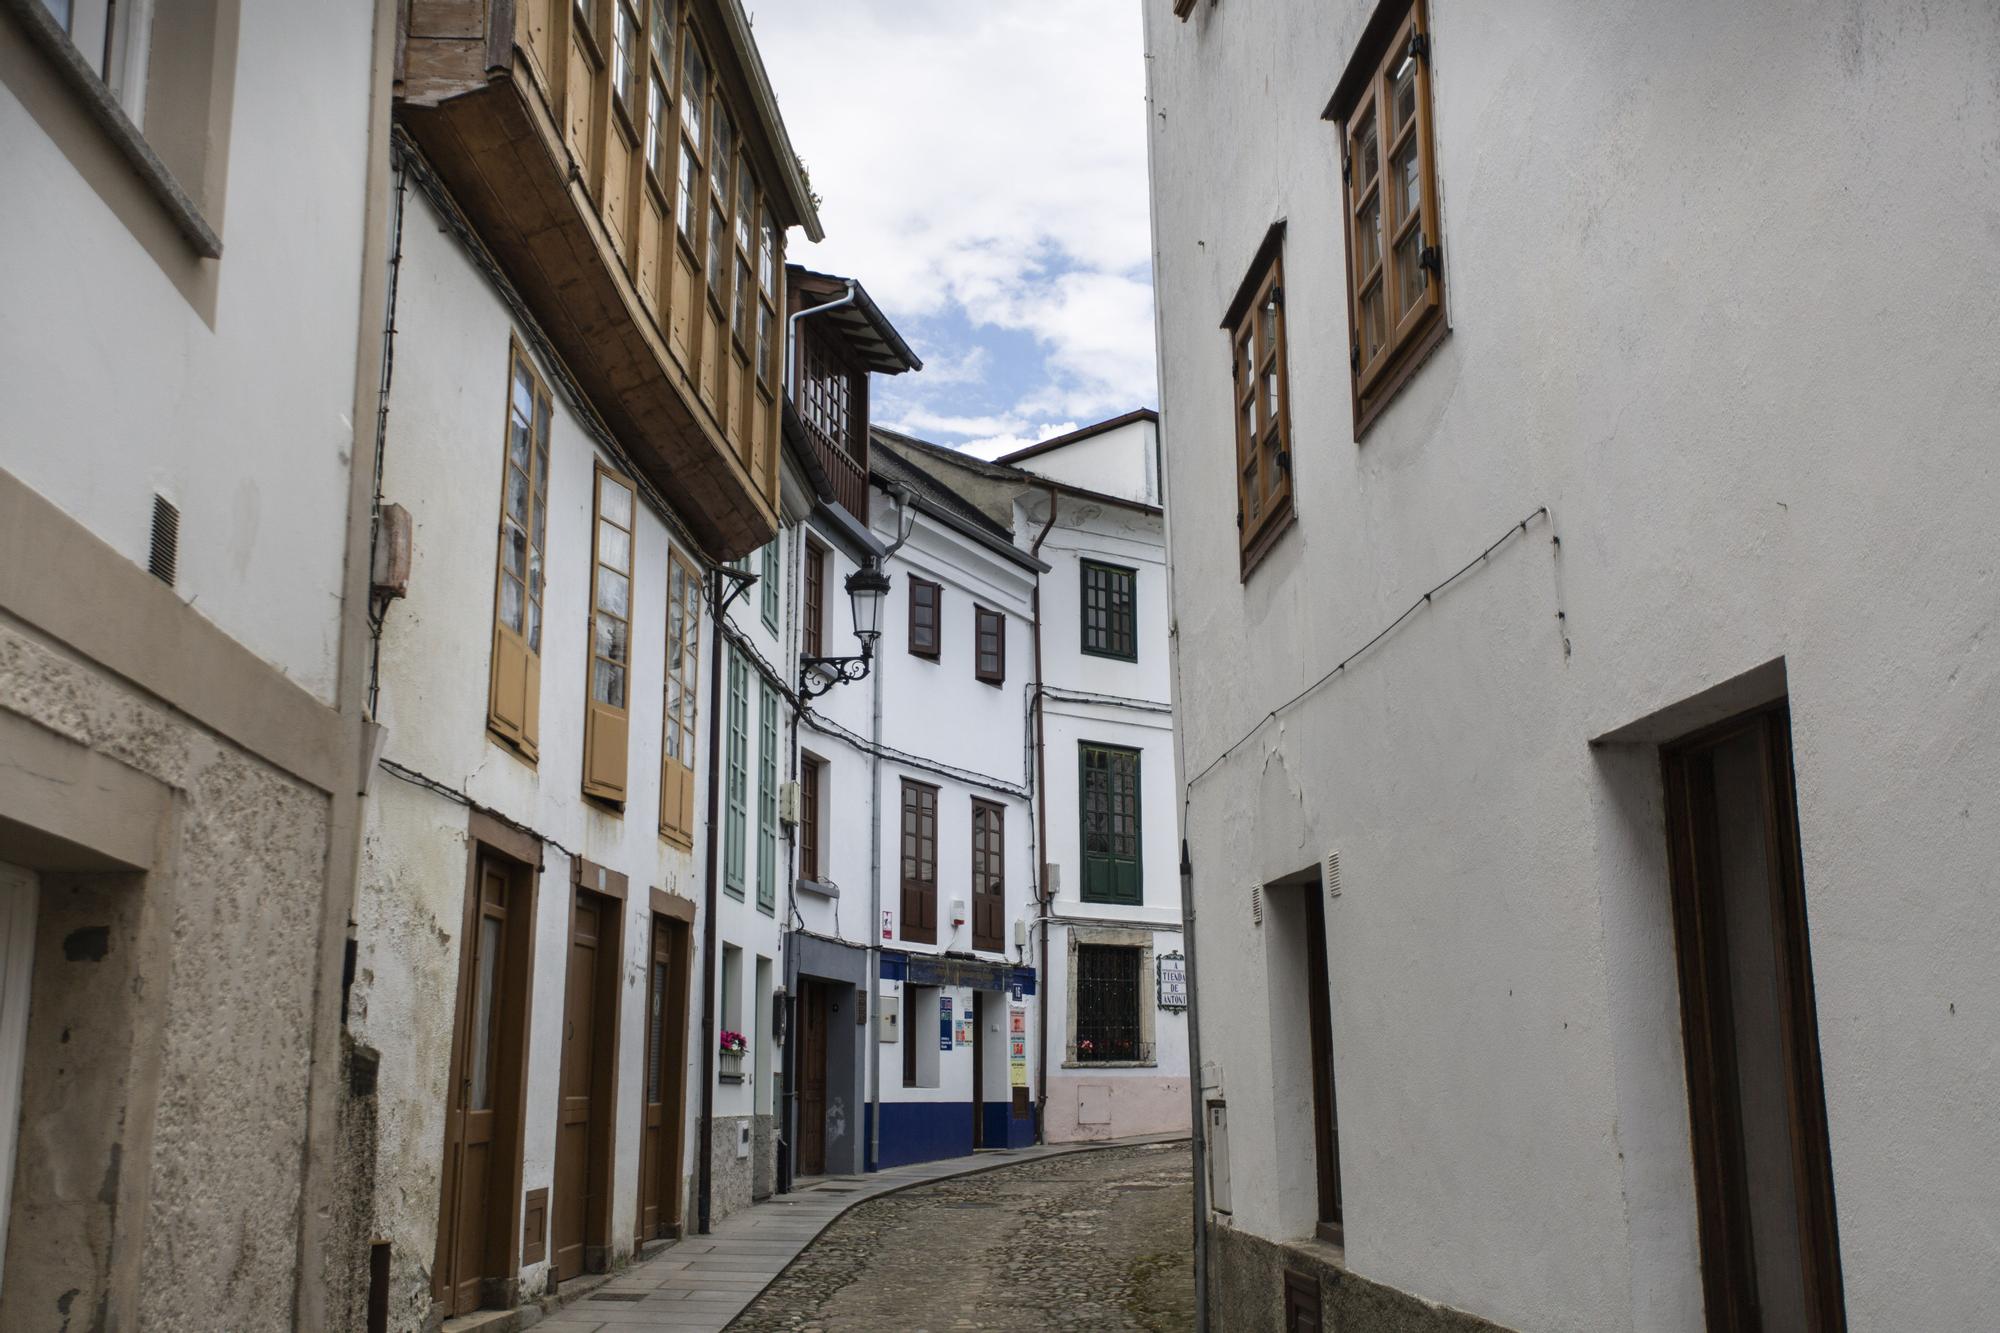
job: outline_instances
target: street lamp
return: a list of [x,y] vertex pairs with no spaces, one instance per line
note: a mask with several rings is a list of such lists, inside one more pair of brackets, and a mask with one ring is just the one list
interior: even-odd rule
[[799,692],[802,698],[809,699],[825,694],[836,684],[858,682],[867,677],[876,643],[880,637],[884,604],[891,585],[890,580],[877,563],[870,561],[847,578],[846,586],[850,599],[854,633],[861,645],[860,655],[843,657],[802,656]]

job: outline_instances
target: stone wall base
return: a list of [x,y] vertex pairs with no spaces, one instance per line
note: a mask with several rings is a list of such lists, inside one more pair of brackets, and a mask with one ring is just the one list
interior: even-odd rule
[[1321,1329],[1328,1333],[1509,1333],[1502,1326],[1354,1275],[1339,1264],[1337,1249],[1317,1242],[1277,1243],[1210,1220],[1207,1227],[1210,1322],[1217,1333],[1284,1333],[1284,1272],[1301,1274],[1317,1285],[1321,1306]]
[[711,1226],[733,1213],[749,1207],[752,1202],[752,1164],[755,1159],[754,1142],[751,1156],[739,1158],[737,1152],[739,1128],[751,1123],[753,1117],[730,1115],[715,1117],[712,1143],[710,1213]]

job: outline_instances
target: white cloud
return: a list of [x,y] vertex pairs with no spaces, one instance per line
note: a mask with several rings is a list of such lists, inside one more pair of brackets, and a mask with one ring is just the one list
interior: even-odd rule
[[[815,248],[795,239],[793,257],[816,268],[855,276],[900,319],[934,316],[1031,337],[1045,358],[1044,376],[1013,405],[1027,422],[1046,415],[1092,418],[1153,401],[1156,391],[1149,272],[1143,59],[1137,6],[1130,0],[1021,0],[1005,4],[923,0],[746,0],[789,132],[822,197],[826,242]],[[951,389],[978,381],[957,364],[961,356],[985,372],[977,346],[899,384],[897,397],[946,410]]]

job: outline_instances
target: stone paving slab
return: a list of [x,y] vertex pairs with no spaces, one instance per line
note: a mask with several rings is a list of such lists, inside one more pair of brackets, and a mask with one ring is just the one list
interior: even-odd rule
[[[804,1181],[789,1195],[777,1195],[720,1221],[709,1234],[688,1237],[633,1265],[570,1304],[543,1317],[536,1326],[562,1333],[634,1333],[638,1330],[671,1330],[675,1333],[720,1333],[834,1221],[858,1204],[901,1190],[1029,1161],[1122,1146],[1177,1141],[1185,1136],[1166,1135],[996,1151],[890,1169],[862,1177],[831,1177]],[[640,1301],[593,1299],[606,1294],[618,1296],[642,1295]]]

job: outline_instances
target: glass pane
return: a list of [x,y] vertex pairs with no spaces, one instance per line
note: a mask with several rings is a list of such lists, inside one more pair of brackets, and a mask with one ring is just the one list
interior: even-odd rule
[[531,547],[528,556],[529,572],[528,587],[531,600],[540,601],[543,595],[542,578],[542,556],[539,548]]
[[607,521],[600,521],[598,532],[598,548],[600,563],[613,570],[629,570],[631,566],[631,534]]
[[539,654],[542,613],[539,599],[530,599],[527,608],[528,631],[527,636],[530,650]]
[[1419,228],[1412,231],[1396,248],[1396,284],[1398,299],[1397,309],[1399,317],[1415,307],[1424,295],[1426,284],[1424,271],[1419,267],[1419,248],[1423,232]]
[[523,587],[519,580],[509,575],[503,575],[501,582],[501,622],[509,629],[518,632],[522,629],[523,604],[524,600]]
[[530,465],[529,429],[527,416],[510,410],[508,436],[508,459],[511,464],[525,473]]
[[665,90],[659,78],[655,76],[649,80],[649,86],[645,143],[645,160],[649,171],[656,176],[664,175],[662,124],[665,112]]
[[661,1079],[663,1059],[664,1019],[665,1010],[664,998],[667,981],[667,966],[656,959],[653,963],[649,997],[648,1065],[646,1101],[651,1105],[661,1101]]
[[707,73],[703,59],[695,43],[691,40],[685,43],[681,95],[681,115],[684,128],[698,144],[701,140],[702,119],[706,96]]
[[1254,348],[1252,339],[1246,334],[1239,342],[1238,394],[1246,392],[1255,375]]
[[709,224],[707,277],[710,286],[719,293],[723,280],[723,255],[726,244],[726,220],[720,208],[711,206]]
[[1277,297],[1274,289],[1267,297],[1260,311],[1260,325],[1259,346],[1263,354],[1268,357],[1277,344]]
[[1416,77],[1417,67],[1415,57],[1405,54],[1398,65],[1391,81],[1390,111],[1391,117],[1390,134],[1395,136],[1416,117]]
[[630,103],[636,78],[637,62],[637,18],[623,2],[615,6],[613,42],[613,68],[614,90],[621,102]]
[[490,1110],[493,1106],[492,1050],[497,1017],[498,985],[497,971],[502,922],[494,916],[481,915],[479,930],[470,1098],[469,1110]]
[[1255,399],[1253,398],[1244,402],[1241,408],[1241,427],[1243,447],[1247,448],[1252,447],[1258,436],[1255,413]]
[[771,358],[770,353],[773,316],[769,308],[760,305],[759,310],[756,354],[757,358],[759,378],[768,383],[771,369]]
[[608,569],[599,569],[597,584],[597,608],[622,618],[629,618],[629,580],[625,575]]
[[506,474],[505,515],[515,523],[525,526],[528,519],[528,503],[529,489],[527,476],[524,472],[510,466]]
[[739,169],[737,197],[736,235],[737,245],[747,253],[754,253],[753,230],[755,215],[755,183],[747,163]]
[[1383,305],[1384,280],[1378,279],[1363,295],[1361,305],[1361,335],[1364,365],[1371,362],[1381,349],[1385,335],[1385,316]]
[[1356,281],[1363,280],[1381,260],[1382,235],[1381,202],[1379,195],[1372,199],[1363,211],[1357,216],[1355,224],[1356,252]]
[[545,536],[547,504],[545,496],[535,505],[533,517],[533,535],[532,548],[537,554],[545,548]]
[[547,480],[549,435],[550,431],[551,401],[546,395],[537,400],[534,420],[535,424],[535,438],[538,449],[537,489],[545,489]]
[[593,643],[595,653],[615,664],[627,663],[629,648],[629,627],[626,622],[613,616],[601,614],[593,617],[594,629]]
[[750,299],[750,285],[751,275],[748,263],[739,256],[736,266],[735,277],[733,324],[735,335],[740,341],[748,341],[747,303]]
[[716,196],[726,204],[733,160],[734,144],[733,128],[726,114],[718,111],[712,120],[713,136],[709,158],[711,177],[711,187]]
[[1379,144],[1376,117],[1372,106],[1357,127],[1353,137],[1349,164],[1352,177],[1352,187],[1357,197],[1376,176],[1379,169]]
[[1391,165],[1391,178],[1388,183],[1393,205],[1392,223],[1397,227],[1421,210],[1419,165],[1416,140],[1413,135],[1396,153]]
[[668,718],[672,719],[678,716],[682,701],[683,693],[683,686],[680,678],[670,676],[667,681],[666,700],[666,713]]
[[514,365],[511,389],[511,406],[515,415],[524,422],[530,419],[533,413],[533,397],[531,381],[526,366],[517,358]]
[[601,516],[628,530],[632,527],[632,492],[608,476],[599,475],[599,504]]
[[767,295],[775,294],[775,268],[777,249],[777,229],[774,216],[767,210],[763,216],[760,255],[760,273],[762,288]]
[[672,4],[667,0],[651,0],[651,40],[654,53],[663,68],[670,70],[673,33]]
[[613,707],[621,708],[625,707],[625,667],[598,660],[593,662],[593,676],[592,695],[597,702]]
[[678,225],[682,233],[692,239],[695,213],[693,203],[697,166],[693,150],[687,141],[683,141],[680,148],[679,163],[677,214]]

